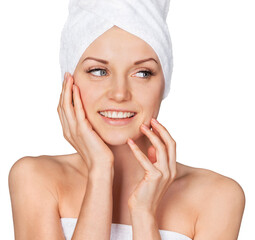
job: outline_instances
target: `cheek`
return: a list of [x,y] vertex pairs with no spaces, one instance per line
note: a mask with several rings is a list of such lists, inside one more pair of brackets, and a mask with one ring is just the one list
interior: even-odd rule
[[92,96],[90,91],[88,91],[86,87],[79,85],[81,86],[78,86],[80,91],[80,95],[81,101],[83,105],[84,111],[85,109],[85,113],[86,115],[89,111],[90,113],[90,109],[93,102],[93,96]]
[[165,82],[164,77],[162,72],[159,82],[161,83],[158,85],[159,98],[162,99],[164,92],[165,86]]
[[148,120],[149,123],[149,119],[153,117],[156,117],[158,114],[160,106],[160,100],[158,95],[150,95],[150,97],[146,97],[146,99],[143,99],[145,100],[139,103],[141,104],[144,118]]
[[97,107],[97,102],[99,102],[100,96],[101,96],[99,91],[97,90],[99,89],[93,88],[91,85],[86,87],[84,83],[81,87],[80,85],[80,95],[83,106],[85,109],[87,115],[95,113],[96,110],[97,112],[98,105]]
[[144,104],[142,105],[150,107],[156,106],[160,103],[163,95],[164,87],[164,83],[159,79],[158,79],[152,83],[149,87],[149,94],[141,94],[140,92],[140,101]]
[[158,83],[153,89],[153,91],[151,91],[151,93],[146,96],[144,96],[143,103],[145,113],[151,117],[156,117],[158,114],[163,95],[163,91],[162,86],[161,87]]

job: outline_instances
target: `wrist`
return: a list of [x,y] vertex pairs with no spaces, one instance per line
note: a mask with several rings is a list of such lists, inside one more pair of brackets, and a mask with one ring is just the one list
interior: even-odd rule
[[90,179],[113,179],[114,175],[114,168],[112,164],[106,164],[99,167],[92,167],[89,171],[88,175]]
[[[149,211],[133,210],[130,213],[132,225],[143,227],[149,227],[147,226],[157,225],[156,218],[154,214]],[[144,224],[141,224],[142,223]]]
[[155,216],[154,212],[150,211],[146,209],[136,208],[131,208],[133,209],[129,209],[130,214],[131,218],[145,218],[143,219],[150,218],[155,218]]

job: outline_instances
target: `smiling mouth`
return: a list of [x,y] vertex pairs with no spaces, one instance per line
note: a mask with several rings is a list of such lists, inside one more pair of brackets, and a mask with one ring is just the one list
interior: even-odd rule
[[137,114],[135,111],[134,114],[128,117],[129,116],[125,117],[112,117],[106,116],[101,113],[100,114],[100,110],[98,113],[103,117],[109,119],[115,120],[119,120],[131,118],[135,117]]

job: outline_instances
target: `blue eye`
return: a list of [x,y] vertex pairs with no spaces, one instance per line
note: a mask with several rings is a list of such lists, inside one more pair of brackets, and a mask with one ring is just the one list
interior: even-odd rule
[[[94,72],[98,72],[103,71],[107,72],[106,71],[105,69],[96,68],[94,69],[88,70],[87,73]],[[102,76],[100,75],[95,75],[98,76]]]
[[[144,73],[150,75],[146,77],[145,78],[148,78],[154,74],[151,71],[139,71],[138,73],[143,73],[142,76],[144,76]],[[142,78],[144,78],[142,77]]]
[[[136,72],[138,73],[142,73],[142,78],[148,78],[152,76],[153,74],[154,76],[154,73],[150,71],[144,70],[142,71]],[[96,69],[91,69],[85,72],[89,73],[94,72],[99,72],[104,71],[105,73],[108,72],[104,69],[98,68],[94,68]],[[98,77],[102,76],[106,76],[106,74],[102,75],[98,74],[100,75],[94,75],[93,73],[93,75]],[[145,75],[147,74],[147,76],[143,76]]]

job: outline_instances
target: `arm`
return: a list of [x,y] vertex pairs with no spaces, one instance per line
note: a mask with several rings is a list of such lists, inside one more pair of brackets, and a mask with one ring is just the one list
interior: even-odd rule
[[194,240],[236,240],[238,237],[240,227],[245,205],[245,195],[242,188],[237,182],[232,179],[228,178],[221,178],[215,185],[215,189],[212,190],[213,194],[209,194],[204,202],[205,204],[201,206],[201,210],[199,215],[197,221],[195,228],[195,235]]
[[135,143],[129,138],[127,142],[132,150],[136,158],[144,169],[145,170],[145,174],[142,180],[137,185],[128,200],[128,205],[131,216],[133,231],[133,239],[135,240],[146,239],[157,240],[161,239],[160,233],[156,221],[156,214],[159,203],[169,187],[175,179],[177,174],[176,163],[176,143],[165,127],[155,119],[151,119],[152,132],[149,127],[144,124],[141,127],[142,132],[147,136],[153,145],[147,151],[148,158]]
[[[65,77],[58,107],[57,109],[63,129],[63,133],[67,141],[75,148],[86,164],[88,172],[88,176],[87,188],[77,222],[77,224],[72,237],[72,240],[80,240],[91,239],[95,240],[100,239],[109,239],[110,237],[112,216],[112,187],[114,170],[113,169],[114,157],[112,151],[96,132],[87,118],[85,112],[84,103],[81,99],[80,91],[78,85],[74,84],[74,79],[69,72]],[[73,98],[73,105],[72,102],[72,96]]]
[[37,158],[29,157],[24,157],[15,162],[10,171],[8,181],[11,200],[13,219],[15,238],[15,240],[64,240],[64,237],[59,215],[58,210],[58,204],[57,197],[51,184],[48,183],[51,181],[50,177],[45,175],[42,164],[38,164]]
[[[9,173],[9,188],[11,200],[15,238],[15,240],[65,240],[59,214],[58,201],[58,197],[52,180],[46,172],[43,165],[44,159],[40,159],[31,157],[23,157],[16,162],[12,167]],[[94,168],[90,173],[86,191],[77,223],[72,240],[101,239],[110,239],[110,234],[112,215],[112,191],[113,169],[109,168],[105,167],[101,172]]]
[[138,240],[142,239],[151,240],[161,240],[161,235],[160,237],[159,229],[157,224],[156,219],[153,215],[148,212],[143,211],[143,212],[134,210],[130,212],[132,224],[133,234],[133,240]]
[[110,238],[112,217],[112,194],[113,172],[114,170],[112,166],[104,167],[104,169],[93,169],[89,174],[86,192],[82,204],[76,227],[73,235],[72,240],[83,240],[87,239],[100,240],[109,240]]

